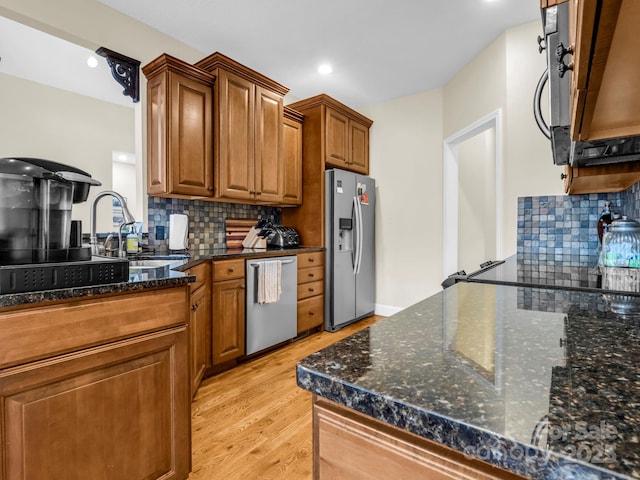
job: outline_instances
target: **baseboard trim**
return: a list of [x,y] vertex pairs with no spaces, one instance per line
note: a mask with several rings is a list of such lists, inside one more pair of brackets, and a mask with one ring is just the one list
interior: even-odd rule
[[375,307],[375,314],[387,317],[395,314],[403,310],[403,308],[387,305],[376,304]]

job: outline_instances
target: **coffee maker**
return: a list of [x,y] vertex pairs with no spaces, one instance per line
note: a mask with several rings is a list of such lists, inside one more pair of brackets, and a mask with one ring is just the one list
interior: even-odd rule
[[[102,185],[87,173],[77,168],[44,159],[15,157],[0,159],[0,294],[79,286],[125,280],[121,271],[114,275],[96,271],[92,266],[96,262],[104,267],[105,263],[92,257],[90,247],[82,245],[80,222],[72,221],[71,216],[72,205],[86,201],[91,187]],[[128,278],[128,262],[125,273]],[[93,278],[98,273],[100,278]]]

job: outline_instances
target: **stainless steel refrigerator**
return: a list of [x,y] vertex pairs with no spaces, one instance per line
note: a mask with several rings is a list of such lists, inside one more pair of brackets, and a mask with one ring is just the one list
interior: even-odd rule
[[374,312],[375,304],[375,205],[376,201],[375,180],[369,177],[337,169],[325,171],[326,228],[325,329],[329,331],[336,331],[348,324],[370,315]]

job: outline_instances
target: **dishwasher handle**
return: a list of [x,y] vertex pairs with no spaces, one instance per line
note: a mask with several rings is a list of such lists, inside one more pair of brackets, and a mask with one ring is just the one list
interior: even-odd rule
[[[260,262],[250,263],[252,262],[247,262],[247,265],[254,268],[258,268],[265,262],[263,261],[258,261]],[[295,262],[295,258],[291,260],[286,261],[282,261],[280,262],[284,265],[290,264]]]

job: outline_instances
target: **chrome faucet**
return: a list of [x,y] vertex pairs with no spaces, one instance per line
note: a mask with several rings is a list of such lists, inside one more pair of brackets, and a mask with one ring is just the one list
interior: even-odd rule
[[125,199],[118,193],[114,191],[102,191],[96,195],[93,201],[91,209],[90,220],[91,229],[90,238],[91,251],[92,255],[99,255],[100,253],[99,246],[97,241],[96,224],[97,203],[102,198],[106,196],[111,196],[115,198],[119,201],[122,208],[123,218],[123,223],[120,224],[118,231],[118,248],[119,256],[122,257],[126,256],[126,251],[123,247],[122,238],[122,228],[126,225],[130,225],[135,223],[135,220],[128,208]]

